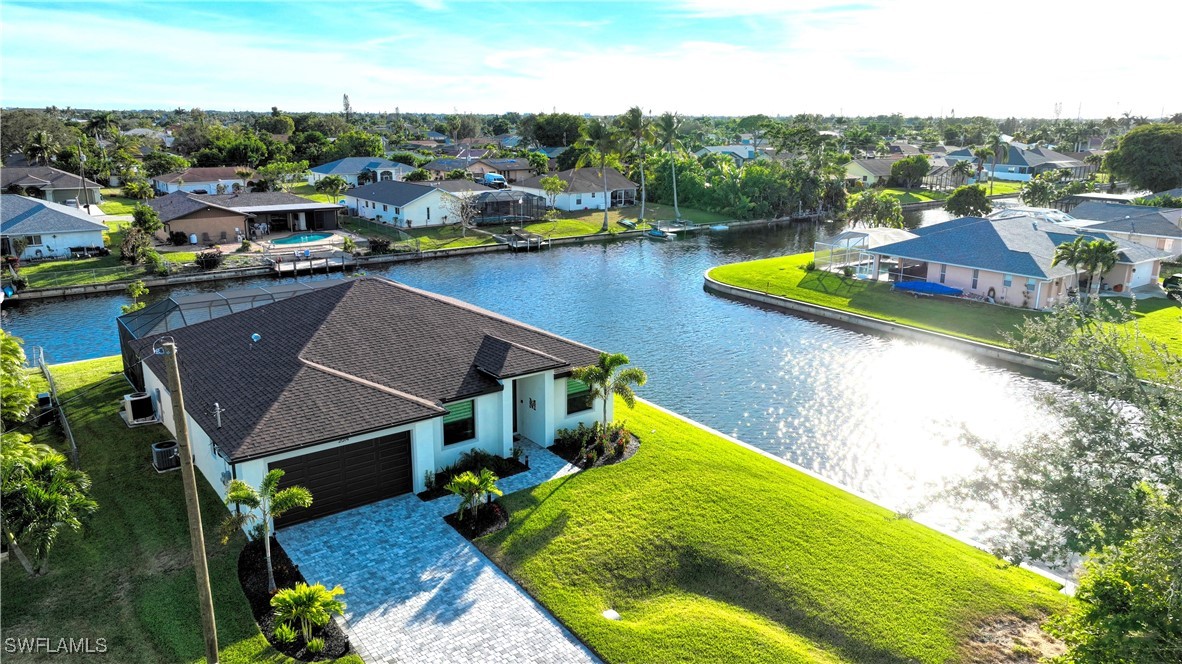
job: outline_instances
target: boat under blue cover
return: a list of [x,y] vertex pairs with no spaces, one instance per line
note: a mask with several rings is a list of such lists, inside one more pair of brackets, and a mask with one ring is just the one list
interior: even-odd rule
[[912,282],[898,282],[894,284],[893,289],[896,290],[920,294],[929,295],[959,296],[963,294],[963,290],[937,283],[922,281],[916,281]]

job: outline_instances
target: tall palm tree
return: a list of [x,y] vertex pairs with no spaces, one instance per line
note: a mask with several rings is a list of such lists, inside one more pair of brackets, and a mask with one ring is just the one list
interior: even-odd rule
[[609,218],[610,201],[606,177],[606,170],[609,160],[614,156],[618,156],[621,151],[618,135],[605,123],[599,119],[594,119],[583,127],[582,136],[576,145],[588,150],[579,159],[575,167],[576,169],[589,164],[598,165],[603,185],[604,201],[604,214],[601,232],[608,232],[610,223]]
[[45,130],[39,130],[30,135],[29,139],[24,148],[24,155],[28,162],[35,165],[39,163],[47,166],[52,156],[60,150],[60,146],[53,134]]
[[281,490],[277,487],[285,471],[276,468],[267,474],[257,489],[241,480],[234,479],[226,486],[226,504],[237,509],[226,517],[221,526],[222,544],[228,542],[231,535],[251,523],[255,524],[264,542],[268,584],[268,590],[273,593],[276,588],[272,565],[270,535],[273,519],[296,507],[309,507],[312,503],[312,495],[305,487],[293,486]]
[[655,129],[658,145],[664,150],[671,153],[672,182],[675,219],[680,220],[680,213],[677,196],[676,158],[683,148],[680,136],[680,132],[683,120],[675,113],[666,112],[660,116],[656,122]]
[[630,409],[635,405],[635,396],[633,386],[641,386],[647,382],[647,373],[641,369],[634,367],[623,368],[629,363],[629,358],[621,353],[610,354],[601,352],[597,364],[574,368],[571,373],[572,378],[585,384],[590,388],[589,399],[602,399],[603,415],[601,433],[606,433],[609,423],[607,418],[608,402],[613,396],[619,396]]
[[972,153],[976,159],[977,182],[979,183],[985,164],[992,154],[988,148],[983,145],[972,150]]
[[1118,245],[1111,240],[1094,239],[1088,242],[1084,250],[1082,263],[1090,275],[1094,275],[1095,292],[1098,297],[1100,290],[1100,277],[1114,266],[1118,259]]
[[[30,576],[40,576],[48,573],[48,557],[53,544],[63,529],[81,531],[84,519],[97,510],[98,504],[89,497],[90,480],[86,473],[71,468],[63,455],[54,452],[27,458],[7,454],[0,465],[0,512],[2,529],[9,548]],[[32,547],[27,554],[24,546]]]
[[996,166],[999,155],[1004,160],[1008,160],[1009,145],[1002,140],[1000,134],[993,134],[989,140],[988,147],[992,156],[992,161],[990,185],[990,195],[993,196],[993,183],[995,179]]
[[645,219],[646,202],[646,177],[644,165],[644,158],[648,143],[652,140],[652,127],[651,122],[644,114],[640,107],[634,106],[616,120],[631,143],[631,150],[637,157],[640,174],[641,186],[639,222]]
[[967,160],[958,160],[950,169],[950,173],[956,178],[958,185],[962,185],[973,172],[973,165]]
[[117,115],[111,111],[101,111],[92,115],[88,121],[86,127],[86,133],[89,135],[96,135],[100,137],[109,137],[117,134],[119,127]]
[[1079,266],[1084,262],[1087,239],[1083,236],[1078,236],[1071,242],[1066,242],[1059,244],[1056,248],[1052,262],[1052,267],[1062,264],[1066,264],[1072,268],[1075,279],[1077,290],[1079,285]]

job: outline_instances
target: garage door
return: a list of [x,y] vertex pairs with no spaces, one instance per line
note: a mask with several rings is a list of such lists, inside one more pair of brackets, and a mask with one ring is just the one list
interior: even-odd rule
[[313,495],[313,504],[308,508],[295,508],[276,520],[277,528],[324,516],[412,491],[412,473],[409,431],[288,459],[269,464],[269,469],[281,469],[285,471],[279,487],[298,485],[307,488]]

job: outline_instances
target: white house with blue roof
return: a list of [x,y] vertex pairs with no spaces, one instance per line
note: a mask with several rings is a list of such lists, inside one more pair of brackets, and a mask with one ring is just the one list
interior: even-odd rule
[[103,234],[107,229],[104,224],[93,220],[86,212],[73,207],[20,195],[5,194],[0,196],[0,245],[0,253],[7,255],[17,255],[23,260],[30,260],[59,257],[68,258],[75,254],[100,250],[104,247]]
[[1117,264],[1100,276],[1102,292],[1127,293],[1136,289],[1155,288],[1162,261],[1170,256],[1167,252],[1088,229],[1076,229],[1029,215],[991,219],[967,217],[918,228],[911,232],[917,237],[865,250],[874,262],[873,273],[878,274],[881,265],[886,264],[893,278],[941,284],[996,303],[1035,309],[1046,309],[1067,300],[1069,289],[1081,287],[1081,280],[1086,284],[1089,274],[1082,268],[1063,264],[1053,265],[1056,248],[1081,236],[1091,239],[1114,240],[1118,245]]
[[376,157],[348,157],[313,167],[309,170],[308,184],[314,185],[322,179],[331,175],[339,176],[345,179],[352,188],[359,185],[358,177],[364,172],[373,173],[373,181],[402,181],[408,173],[416,169],[412,166]]

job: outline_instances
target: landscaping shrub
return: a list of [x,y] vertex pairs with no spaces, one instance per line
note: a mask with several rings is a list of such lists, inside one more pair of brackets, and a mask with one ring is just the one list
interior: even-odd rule
[[308,641],[307,646],[308,651],[312,653],[317,654],[323,651],[325,647],[325,641],[321,638],[314,638]]
[[224,259],[224,256],[220,249],[215,248],[211,250],[199,253],[195,258],[195,262],[200,269],[204,270],[210,270],[215,269],[221,265]]
[[120,246],[121,260],[133,264],[138,264],[142,262],[145,253],[149,251],[154,253],[151,236],[136,227],[129,227],[124,232]]
[[804,267],[805,271],[809,271],[810,272],[816,270],[816,264],[815,260],[811,260],[806,263]]
[[391,252],[391,247],[392,243],[390,239],[372,237],[368,239],[370,251],[373,254],[387,254]]
[[854,275],[854,268],[848,265],[842,267],[842,274],[847,278],[852,278]]
[[342,243],[342,250],[349,254],[354,253],[357,249],[357,243],[353,238],[349,236],[345,236]]
[[170,243],[176,246],[183,246],[187,245],[189,241],[188,237],[185,233],[178,231],[173,231],[169,236]]
[[281,623],[274,628],[273,636],[275,641],[282,644],[288,644],[294,642],[297,635],[294,628],[290,625],[286,623]]
[[250,240],[244,239],[239,247],[236,251],[238,253],[247,253],[251,251],[251,245]]
[[161,276],[167,276],[169,273],[169,265],[157,251],[149,246],[146,250],[142,249],[139,255],[139,263],[145,266],[146,269],[152,273]]

